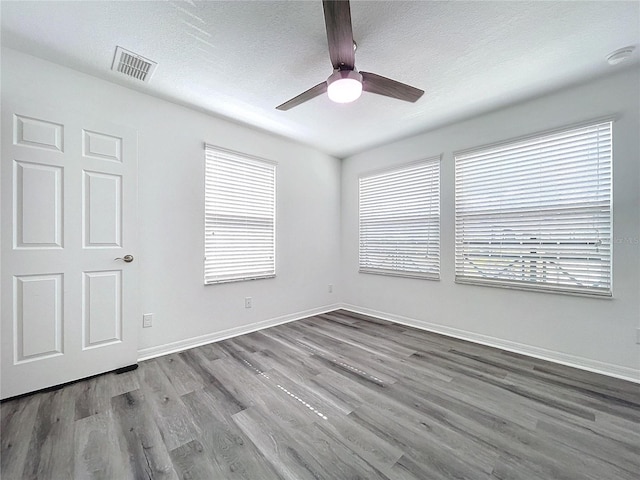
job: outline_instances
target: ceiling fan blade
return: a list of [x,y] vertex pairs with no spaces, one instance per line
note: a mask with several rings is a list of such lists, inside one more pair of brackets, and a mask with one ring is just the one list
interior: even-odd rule
[[355,65],[355,59],[351,18],[349,0],[323,0],[323,4],[327,36],[330,58],[334,69],[353,69]]
[[410,102],[416,102],[424,93],[424,91],[400,82],[376,74],[360,71],[363,78],[363,90],[369,92],[393,98]]
[[327,91],[327,85],[326,81],[325,81],[311,88],[297,96],[291,99],[276,107],[276,109],[284,111],[288,110],[320,95]]

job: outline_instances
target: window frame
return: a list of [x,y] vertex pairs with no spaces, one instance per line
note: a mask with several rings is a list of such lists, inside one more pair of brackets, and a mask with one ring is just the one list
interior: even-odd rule
[[[204,179],[204,245],[203,278],[204,286],[264,279],[276,277],[277,263],[277,162],[248,154],[205,143]],[[237,161],[246,165],[255,165],[263,168],[268,167],[271,173],[269,180],[272,186],[271,209],[271,215],[267,217],[272,226],[271,230],[272,240],[270,270],[264,273],[260,273],[256,270],[234,275],[219,275],[220,278],[215,279],[209,278],[213,275],[208,272],[207,263],[209,250],[207,244],[207,237],[213,221],[208,220],[209,209],[214,209],[213,205],[209,206],[211,193],[208,185],[212,180],[209,169],[214,161],[216,154],[230,162]],[[210,154],[213,158],[209,158]]]
[[[609,116],[540,132],[481,146],[454,152],[454,161],[455,179],[454,186],[455,208],[455,283],[559,294],[582,296],[593,298],[613,298],[613,277],[614,241],[613,232],[614,144],[614,128],[616,117]],[[475,277],[471,278],[460,274],[460,264],[462,256],[460,239],[459,184],[459,176],[458,161],[466,157],[487,153],[493,150],[521,145],[554,136],[589,128],[594,128],[609,123],[609,138],[610,152],[608,156],[608,164],[603,167],[608,172],[608,227],[597,231],[608,234],[608,261],[605,265],[608,276],[601,277],[608,280],[608,290],[584,287],[574,285],[564,286],[558,283],[544,282],[527,282],[511,281],[498,277],[484,279]],[[490,253],[499,256],[499,252],[494,251]],[[521,230],[515,233],[525,233]]]
[[[439,281],[441,273],[441,198],[442,193],[441,184],[441,177],[442,171],[441,167],[442,159],[442,154],[385,168],[361,173],[358,178],[358,273],[428,280]],[[437,251],[436,272],[415,272],[399,269],[388,269],[363,265],[363,231],[362,208],[362,184],[363,180],[379,177],[389,174],[396,174],[406,170],[423,166],[429,166],[436,165],[436,171],[435,178],[426,180],[427,183],[436,182],[437,193],[435,197],[437,200],[437,241],[436,245],[427,245],[427,249],[434,249]],[[429,199],[434,198],[431,195]]]

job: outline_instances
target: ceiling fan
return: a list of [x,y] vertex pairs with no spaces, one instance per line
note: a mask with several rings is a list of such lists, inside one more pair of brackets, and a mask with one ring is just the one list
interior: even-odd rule
[[355,44],[353,38],[349,0],[323,0],[324,13],[330,57],[334,72],[328,79],[280,105],[276,109],[285,111],[327,92],[330,99],[338,103],[348,103],[356,100],[364,91],[414,103],[423,95],[424,91],[391,79],[373,73],[363,72],[358,72],[355,67]]

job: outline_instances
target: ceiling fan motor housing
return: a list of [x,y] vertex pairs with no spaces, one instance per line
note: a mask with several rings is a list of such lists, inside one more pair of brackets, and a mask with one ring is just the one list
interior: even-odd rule
[[343,79],[352,79],[357,81],[361,83],[363,79],[361,74],[355,69],[346,69],[344,70],[336,70],[327,80],[327,85],[331,85],[335,81]]

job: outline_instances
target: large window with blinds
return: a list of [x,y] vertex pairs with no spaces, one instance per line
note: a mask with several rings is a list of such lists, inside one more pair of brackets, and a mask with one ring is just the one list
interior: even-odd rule
[[603,121],[455,155],[455,266],[457,282],[603,296],[612,296],[612,122]]
[[440,265],[440,157],[406,165],[402,167],[366,175],[359,178],[359,272],[366,273],[433,279],[439,279]]
[[205,241],[204,284],[210,284],[273,277],[275,276],[275,227],[276,163],[212,146],[205,145]]

